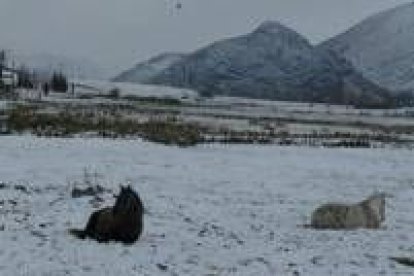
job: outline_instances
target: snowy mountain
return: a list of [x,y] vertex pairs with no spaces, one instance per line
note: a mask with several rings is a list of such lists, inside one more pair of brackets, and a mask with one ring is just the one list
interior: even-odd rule
[[113,78],[113,81],[120,82],[127,82],[138,83],[143,82],[155,76],[168,67],[177,62],[183,59],[186,55],[179,53],[164,53],[148,60],[144,62],[138,64],[133,68],[128,70]]
[[350,60],[355,67],[363,73],[365,77],[387,88],[396,92],[405,91],[414,91],[414,3],[409,3],[398,7],[375,15],[365,20],[344,33],[337,36],[319,46],[325,49],[331,49]]
[[307,40],[296,32],[276,22],[270,21],[263,23],[255,30],[249,34],[216,42],[204,48],[185,56],[181,59],[144,82],[152,84],[158,84],[195,89],[204,95],[222,95],[281,100],[302,101],[311,101],[337,103],[350,103],[373,106],[382,105],[389,102],[388,92],[368,81],[355,71],[349,63],[332,52],[313,47]]

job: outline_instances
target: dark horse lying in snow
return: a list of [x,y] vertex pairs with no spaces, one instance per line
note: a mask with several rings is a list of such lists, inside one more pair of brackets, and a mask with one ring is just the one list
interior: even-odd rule
[[87,238],[91,238],[97,240],[98,242],[119,241],[127,244],[131,244],[137,241],[141,234],[143,229],[143,217],[144,207],[138,195],[130,186],[126,187],[121,186],[121,190],[113,207],[109,207],[93,212],[84,230],[74,229],[69,230],[70,233],[77,237],[82,239]]

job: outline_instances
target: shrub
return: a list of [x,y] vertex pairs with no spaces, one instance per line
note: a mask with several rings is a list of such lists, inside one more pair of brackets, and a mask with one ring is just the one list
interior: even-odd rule
[[191,146],[203,141],[200,128],[196,126],[188,124],[180,123],[174,120],[158,121],[153,120],[143,123],[139,123],[132,120],[87,116],[79,116],[67,112],[63,112],[56,114],[36,113],[34,109],[24,106],[18,106],[10,112],[8,123],[9,127],[12,131],[22,132],[26,130],[39,135],[54,136],[63,136],[85,132],[92,131],[106,137],[113,137],[129,135],[136,135],[150,141],[171,145],[187,146]]
[[116,88],[112,88],[109,92],[108,97],[109,95],[109,98],[115,99],[119,99],[121,94],[121,90],[119,88],[115,87]]

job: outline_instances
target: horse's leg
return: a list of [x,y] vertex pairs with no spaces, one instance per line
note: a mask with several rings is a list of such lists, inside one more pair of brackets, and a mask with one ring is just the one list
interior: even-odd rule
[[84,229],[71,229],[70,228],[69,233],[81,239],[85,239],[87,237],[93,238],[94,236],[96,225],[99,215],[100,211],[96,211],[94,212],[93,212],[91,216],[90,216],[86,226]]

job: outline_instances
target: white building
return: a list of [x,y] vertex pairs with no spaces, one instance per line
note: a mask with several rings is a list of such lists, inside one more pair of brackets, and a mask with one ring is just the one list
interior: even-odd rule
[[1,82],[3,86],[11,88],[15,87],[18,83],[18,73],[14,70],[6,68],[1,68],[0,71],[0,82]]

